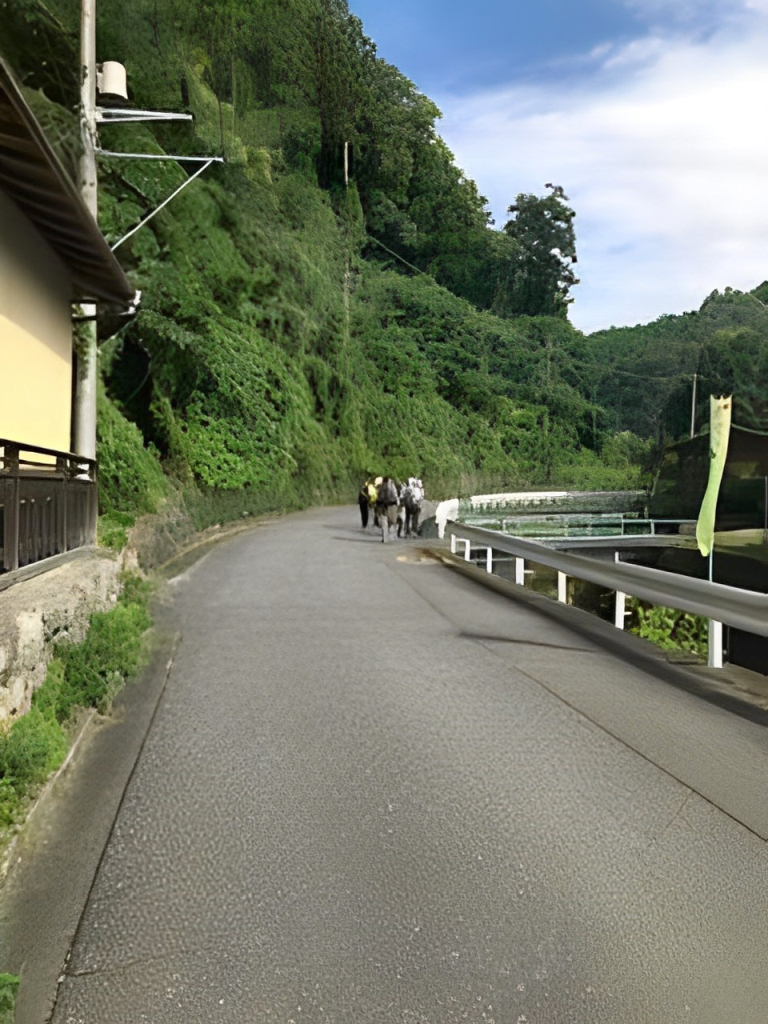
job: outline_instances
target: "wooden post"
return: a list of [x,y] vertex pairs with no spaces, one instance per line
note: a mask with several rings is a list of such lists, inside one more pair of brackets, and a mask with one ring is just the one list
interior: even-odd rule
[[12,475],[5,482],[5,493],[4,498],[5,504],[4,527],[4,566],[6,570],[11,571],[17,569],[19,565],[19,488],[20,482],[17,475]]
[[5,511],[4,518],[3,543],[3,556],[4,568],[9,571],[17,569],[19,564],[19,493],[20,483],[19,478],[20,450],[18,446],[6,444],[4,448],[3,468],[5,477],[3,498]]

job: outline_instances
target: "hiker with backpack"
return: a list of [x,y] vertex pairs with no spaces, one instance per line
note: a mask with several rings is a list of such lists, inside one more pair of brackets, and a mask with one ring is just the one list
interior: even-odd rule
[[382,482],[383,476],[377,476],[369,479],[367,483],[369,498],[369,508],[372,513],[373,519],[372,525],[374,529],[378,529],[380,525],[377,509],[377,499],[378,489]]
[[363,530],[367,528],[369,517],[369,505],[368,482],[366,479],[363,483],[358,493],[358,502],[361,518],[362,526]]
[[[410,477],[401,494],[401,501],[404,512],[405,535],[408,537],[418,533],[422,502],[424,495],[424,489],[421,479],[416,477]],[[398,528],[398,537],[401,532]]]
[[375,514],[375,506],[377,494],[377,486],[376,481],[381,482],[382,478],[378,477],[369,476],[363,483],[358,494],[358,503],[361,516],[362,528],[366,529],[369,521],[369,517],[373,515],[373,525],[378,526]]
[[384,476],[378,487],[375,508],[376,515],[382,530],[382,542],[386,543],[388,539],[389,529],[396,525],[399,503],[397,486],[390,476]]

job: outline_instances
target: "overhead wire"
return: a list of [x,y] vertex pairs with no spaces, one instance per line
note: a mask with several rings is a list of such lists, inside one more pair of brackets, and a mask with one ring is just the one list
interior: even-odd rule
[[417,267],[410,263],[398,254],[389,248],[373,236],[369,234],[367,236],[369,240],[374,242],[391,255],[410,268],[420,274],[431,276],[425,271]]

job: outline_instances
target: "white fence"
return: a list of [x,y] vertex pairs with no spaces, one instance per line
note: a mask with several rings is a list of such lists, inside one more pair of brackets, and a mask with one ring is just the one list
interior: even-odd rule
[[[515,556],[515,583],[523,585],[526,560],[553,568],[558,571],[558,600],[566,602],[566,581],[568,576],[594,583],[616,593],[615,623],[618,628],[624,627],[626,595],[709,618],[709,665],[722,668],[722,624],[726,624],[744,631],[768,637],[768,595],[618,561],[618,552],[614,562],[602,561],[553,549],[541,543],[455,522],[447,522],[444,534],[451,538],[451,551],[456,553],[458,545],[464,545],[464,559],[471,561],[471,548],[486,549],[486,571],[492,572],[493,551],[500,551]],[[603,546],[609,538],[601,538]]]

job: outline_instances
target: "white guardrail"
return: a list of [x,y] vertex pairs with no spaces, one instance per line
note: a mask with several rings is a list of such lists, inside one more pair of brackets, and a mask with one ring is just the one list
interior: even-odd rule
[[[726,624],[747,632],[768,637],[768,595],[646,567],[617,561],[606,562],[550,548],[545,544],[455,522],[447,521],[444,534],[451,538],[451,551],[455,553],[459,544],[464,544],[464,558],[471,562],[471,548],[486,548],[486,571],[492,572],[493,551],[501,551],[515,556],[515,582],[521,586],[524,580],[525,562],[529,561],[556,569],[558,573],[558,601],[566,602],[566,580],[568,576],[594,583],[616,593],[615,626],[624,628],[626,595],[709,618],[709,666],[722,668],[722,625]],[[602,537],[603,546],[610,538]]]

